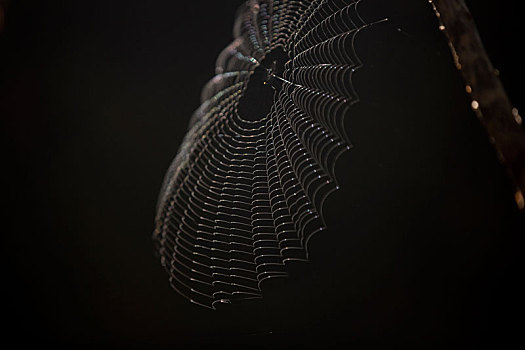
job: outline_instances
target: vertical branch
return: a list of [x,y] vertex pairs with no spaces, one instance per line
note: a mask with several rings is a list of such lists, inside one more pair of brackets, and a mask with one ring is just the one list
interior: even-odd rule
[[440,22],[440,28],[447,36],[456,66],[461,73],[466,83],[466,90],[472,100],[471,106],[487,131],[491,142],[495,147],[501,162],[506,167],[515,186],[515,200],[520,210],[525,211],[525,130],[522,124],[522,119],[511,103],[495,70],[484,48],[471,14],[463,0],[429,0]]

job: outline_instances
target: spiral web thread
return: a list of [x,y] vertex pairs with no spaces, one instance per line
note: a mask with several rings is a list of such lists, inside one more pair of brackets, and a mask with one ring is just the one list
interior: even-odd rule
[[[261,285],[268,279],[285,277],[287,261],[308,261],[307,245],[311,236],[325,228],[322,216],[324,198],[338,188],[334,172],[336,158],[351,147],[344,132],[343,120],[350,106],[359,100],[352,84],[352,74],[362,66],[352,45],[359,32],[370,25],[359,16],[358,9],[362,1],[334,0],[259,0],[246,2],[239,11],[234,28],[234,41],[217,57],[216,75],[203,89],[201,106],[192,116],[187,134],[165,178],[159,201],[154,239],[173,288],[192,302],[210,308],[244,299],[262,297]],[[250,121],[238,114],[238,106],[252,74],[268,53],[280,46],[289,57],[281,76],[275,77],[283,84],[274,94],[273,104],[268,115],[261,115],[260,120]]]

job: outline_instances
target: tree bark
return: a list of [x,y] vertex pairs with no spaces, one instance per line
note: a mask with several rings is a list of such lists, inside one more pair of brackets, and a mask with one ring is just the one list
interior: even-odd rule
[[466,83],[466,90],[472,98],[472,108],[484,126],[492,143],[495,147],[500,160],[507,169],[515,187],[515,199],[519,209],[525,214],[525,203],[524,199],[525,187],[525,130],[518,112],[512,105],[498,76],[485,50],[479,35],[473,18],[464,0],[429,0],[432,5],[440,23],[440,28],[447,36],[456,66],[461,73]]

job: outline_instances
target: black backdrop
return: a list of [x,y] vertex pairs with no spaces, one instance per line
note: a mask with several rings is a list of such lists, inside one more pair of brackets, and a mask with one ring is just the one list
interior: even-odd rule
[[[167,277],[154,256],[151,240],[155,205],[162,178],[184,134],[189,116],[198,106],[201,87],[213,76],[215,56],[231,41],[232,18],[240,1],[19,1],[9,1],[4,31],[0,36],[0,109],[6,165],[3,170],[5,201],[8,206],[2,232],[4,257],[2,285],[4,309],[9,325],[5,330],[22,342],[77,344],[101,344],[150,346],[210,341],[233,341],[235,333],[243,334],[248,341],[273,340],[270,316],[257,326],[240,322],[258,310],[241,310],[234,314],[211,313],[188,303],[169,288]],[[378,310],[389,303],[388,292],[372,292],[373,308],[365,299],[354,298],[352,302],[365,305],[359,309],[341,309],[353,315],[373,314],[368,318],[350,317],[352,327],[334,330],[340,337],[356,340],[436,341],[460,338],[484,340],[483,334],[493,332],[492,341],[511,336],[519,327],[509,319],[522,308],[514,282],[523,263],[517,256],[522,240],[510,234],[491,251],[457,252],[447,234],[438,242],[411,241],[411,247],[439,261],[424,271],[453,270],[461,256],[482,255],[472,274],[493,276],[473,286],[455,276],[440,288],[455,299],[445,316],[433,310],[431,331],[416,327],[419,316],[443,305],[420,296],[441,298],[411,286],[405,296],[419,300],[412,314],[401,306],[387,317]],[[519,84],[523,70],[517,57],[519,16],[508,0],[487,6],[471,0],[470,5],[487,48],[516,106],[524,101]],[[277,322],[275,340],[299,339],[323,327],[314,325],[291,326]],[[486,318],[495,318],[482,329],[476,329],[474,309],[487,307]],[[469,293],[483,292],[471,298],[496,298],[494,302],[479,301],[455,315]],[[498,199],[508,195],[504,178],[494,169],[500,184],[490,188]],[[504,198],[498,215],[513,223],[515,213]],[[340,324],[345,317],[324,311],[323,324]],[[424,215],[425,221],[406,221],[422,227],[420,234],[436,224]],[[368,223],[378,220],[372,207],[360,212]],[[490,147],[483,146],[478,162],[493,158]],[[475,120],[464,128],[473,127],[478,134],[466,136],[481,140],[482,131]],[[339,208],[353,205],[340,195],[331,205]],[[424,277],[415,274],[411,280],[426,283],[435,277],[430,272]],[[496,235],[498,219],[488,220],[488,230]],[[370,291],[366,278],[357,274],[365,291]],[[462,200],[449,195],[444,206]],[[512,223],[505,230],[513,233],[520,229]],[[461,319],[450,328],[440,324]],[[392,326],[405,319],[405,329]],[[491,245],[495,237],[487,235],[485,244]],[[388,202],[394,208],[406,199]],[[368,247],[378,242],[356,241]],[[444,39],[441,45],[442,55],[447,54]],[[452,256],[448,264],[438,257]],[[440,335],[439,330],[451,328],[450,332]],[[319,337],[325,337],[327,330],[319,330]],[[448,217],[454,225],[463,221]],[[507,269],[501,278],[497,268]],[[387,230],[406,230],[403,225]],[[492,176],[482,183],[492,185]],[[356,246],[350,251],[360,255]]]

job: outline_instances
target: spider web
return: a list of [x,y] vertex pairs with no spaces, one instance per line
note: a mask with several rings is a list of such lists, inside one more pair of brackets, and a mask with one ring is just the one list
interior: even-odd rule
[[[189,128],[177,155],[166,174],[159,201],[153,237],[173,288],[193,303],[215,309],[218,303],[230,303],[243,299],[260,298],[265,280],[287,277],[287,262],[308,260],[308,243],[313,234],[325,229],[322,212],[323,203],[329,194],[338,189],[335,173],[335,164],[339,155],[351,147],[342,125],[350,107],[359,100],[352,84],[352,74],[362,66],[353,46],[354,38],[373,24],[364,22],[358,12],[360,1],[328,0],[298,1],[259,0],[246,2],[238,12],[234,27],[234,40],[217,58],[216,75],[202,90],[202,105],[191,118]],[[243,101],[249,90],[262,88],[272,91],[268,111],[255,108],[250,116],[243,112],[242,104],[256,103]]]

